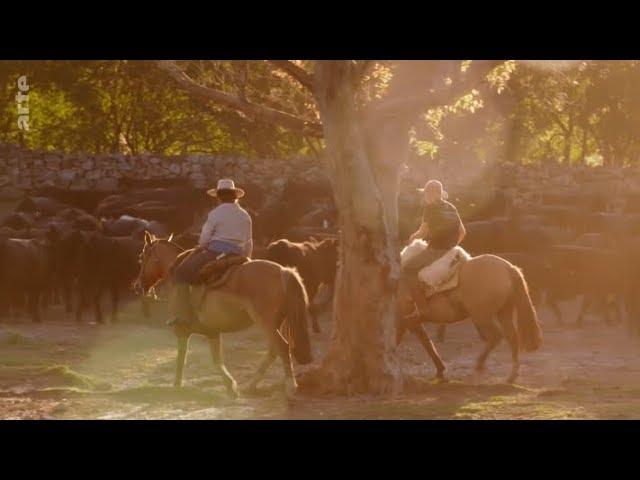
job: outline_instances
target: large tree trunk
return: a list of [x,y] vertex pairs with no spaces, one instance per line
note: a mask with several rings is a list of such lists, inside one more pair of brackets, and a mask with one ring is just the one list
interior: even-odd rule
[[325,156],[340,217],[340,255],[334,301],[332,339],[328,353],[318,368],[301,379],[301,385],[317,392],[346,394],[365,393],[385,394],[398,392],[403,388],[400,364],[395,353],[396,290],[400,271],[397,210],[397,193],[399,181],[399,167],[408,154],[408,124],[376,121],[357,108],[351,64],[347,62],[319,62],[316,73],[316,93],[323,122],[326,145]]

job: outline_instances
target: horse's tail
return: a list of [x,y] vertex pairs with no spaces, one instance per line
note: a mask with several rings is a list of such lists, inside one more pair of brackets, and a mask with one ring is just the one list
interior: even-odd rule
[[532,303],[527,284],[520,269],[513,265],[511,272],[514,288],[514,299],[518,315],[517,320],[517,327],[520,344],[526,351],[535,351],[542,345],[542,333],[535,309]]
[[285,291],[285,307],[284,311],[286,327],[289,333],[289,341],[292,346],[292,353],[297,362],[301,364],[309,364],[312,360],[311,347],[308,329],[309,323],[309,302],[307,293],[302,280],[296,269],[292,268],[283,268],[282,273]]

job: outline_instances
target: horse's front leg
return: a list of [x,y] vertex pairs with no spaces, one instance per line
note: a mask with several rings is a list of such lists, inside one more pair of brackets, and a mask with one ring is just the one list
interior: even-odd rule
[[178,388],[182,386],[184,368],[188,349],[189,335],[178,335],[177,338],[177,344],[178,348],[177,357],[177,362],[176,375],[174,383],[174,387]]
[[238,397],[238,388],[236,380],[231,375],[224,364],[222,351],[221,338],[220,334],[217,334],[209,338],[212,357],[215,369],[222,375],[223,381],[227,389],[228,393],[234,397]]
[[426,330],[422,324],[417,324],[409,327],[410,331],[416,336],[431,358],[437,370],[436,378],[444,380],[444,376],[445,366]]

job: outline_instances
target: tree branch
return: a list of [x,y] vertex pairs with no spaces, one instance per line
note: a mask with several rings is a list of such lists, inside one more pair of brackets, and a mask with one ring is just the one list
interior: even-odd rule
[[[455,71],[449,72],[453,75],[453,80],[449,86],[438,88],[432,88],[422,93],[390,99],[384,99],[374,108],[377,114],[384,117],[411,114],[424,111],[441,105],[445,105],[451,103],[459,96],[482,83],[486,80],[486,75],[496,67],[505,62],[501,60],[499,61],[473,61],[470,67],[464,73]],[[446,64],[444,68],[449,68]]]
[[313,94],[314,90],[313,78],[312,74],[306,71],[306,70],[290,61],[286,60],[268,60],[268,62],[286,73]]
[[354,68],[354,85],[358,85],[363,79],[375,62],[370,60],[363,60],[359,61],[355,61]]
[[323,136],[322,124],[316,122],[312,122],[288,113],[261,105],[254,104],[238,96],[212,88],[203,86],[191,78],[173,62],[164,60],[157,62],[158,67],[166,72],[185,90],[194,95],[240,112],[270,124],[277,124],[295,131],[299,131],[306,135],[319,138]]

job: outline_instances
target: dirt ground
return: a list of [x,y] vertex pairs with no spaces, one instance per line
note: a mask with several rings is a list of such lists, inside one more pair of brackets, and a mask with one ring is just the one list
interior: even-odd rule
[[[154,305],[152,320],[143,320],[137,301],[124,307],[119,325],[77,324],[59,310],[50,309],[41,325],[35,325],[27,317],[0,319],[0,419],[406,419],[640,419],[640,340],[629,338],[624,325],[606,326],[596,317],[589,317],[584,328],[553,325],[546,309],[539,310],[546,341],[540,351],[523,355],[520,377],[515,385],[504,384],[510,368],[510,354],[507,344],[502,342],[487,362],[487,372],[479,376],[473,372],[474,361],[483,346],[475,330],[467,321],[449,328],[445,342],[436,344],[447,366],[448,383],[431,381],[434,370],[426,354],[412,337],[407,336],[400,349],[405,371],[425,379],[424,393],[391,398],[300,398],[291,403],[285,399],[282,388],[282,367],[275,362],[256,395],[233,400],[227,397],[218,375],[213,373],[207,341],[201,337],[192,337],[183,389],[172,388],[175,363],[175,339],[165,325],[164,304]],[[223,336],[227,366],[240,384],[247,380],[267,347],[259,330],[254,326],[249,331]],[[326,348],[331,328],[331,318],[326,313],[321,319],[323,334],[312,334],[315,358],[319,359]],[[569,323],[574,317],[575,305],[564,304]]]

